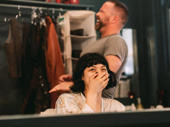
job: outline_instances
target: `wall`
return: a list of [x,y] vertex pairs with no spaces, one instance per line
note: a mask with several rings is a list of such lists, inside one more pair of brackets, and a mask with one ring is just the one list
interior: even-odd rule
[[142,100],[142,104],[143,104],[145,108],[149,108],[151,105],[155,106],[158,104],[157,91],[163,90],[164,92],[163,102],[162,102],[164,106],[170,106],[170,100],[168,99],[170,96],[170,88],[169,83],[170,85],[169,76],[170,78],[169,67],[170,55],[169,47],[170,49],[169,43],[168,36],[168,18],[169,14],[167,14],[167,10],[170,6],[169,5],[170,1],[168,0],[150,0],[146,1],[140,0],[135,0],[131,1],[121,0],[125,3],[126,3],[129,9],[130,15],[130,19],[127,25],[127,27],[133,28],[136,29],[137,33],[138,64],[139,84],[138,83],[139,89],[139,96]]

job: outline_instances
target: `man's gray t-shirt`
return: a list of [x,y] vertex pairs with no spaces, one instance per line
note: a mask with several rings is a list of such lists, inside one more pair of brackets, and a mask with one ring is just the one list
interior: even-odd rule
[[[118,34],[115,34],[111,35],[104,37],[89,45],[87,45],[87,47],[82,51],[81,56],[87,53],[97,53],[104,56],[104,57],[108,55],[113,55],[119,57],[122,62],[122,64],[118,71],[117,70],[116,76],[117,82],[119,82],[121,75],[123,71],[125,65],[127,61],[128,49],[126,44],[123,38]],[[109,88],[111,89],[107,89],[103,91],[103,97],[112,98],[113,98],[114,94],[114,88]]]

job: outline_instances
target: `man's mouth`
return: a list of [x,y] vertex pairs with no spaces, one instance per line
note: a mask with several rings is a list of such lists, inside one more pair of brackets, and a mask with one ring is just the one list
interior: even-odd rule
[[96,22],[99,23],[100,23],[100,19],[97,19]]
[[102,26],[102,23],[100,19],[98,18],[97,17],[96,22],[95,28],[98,32]]

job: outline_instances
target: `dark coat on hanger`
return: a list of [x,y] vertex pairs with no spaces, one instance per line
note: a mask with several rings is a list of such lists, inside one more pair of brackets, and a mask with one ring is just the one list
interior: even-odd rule
[[44,47],[46,43],[46,38],[45,33],[46,35],[46,29],[42,26],[41,30],[39,27],[39,25],[35,25],[23,24],[25,25],[24,29],[24,33],[23,54],[23,77],[22,81],[25,86],[26,92],[25,91],[24,101],[22,107],[21,112],[25,114],[34,113],[40,113],[40,112],[45,110],[48,108],[50,108],[50,101],[49,88],[48,83],[46,77],[45,58],[45,49]]

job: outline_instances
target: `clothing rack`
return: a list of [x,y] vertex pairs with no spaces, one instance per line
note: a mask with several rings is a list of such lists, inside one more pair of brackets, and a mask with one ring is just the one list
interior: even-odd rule
[[19,6],[23,8],[31,8],[33,7],[38,8],[36,7],[41,8],[39,7],[44,8],[50,8],[48,9],[52,8],[56,10],[60,11],[62,7],[62,10],[68,11],[69,10],[90,10],[94,8],[94,6],[92,5],[81,5],[69,4],[65,4],[50,2],[46,2],[34,1],[14,0],[1,0],[0,2],[0,6],[5,6],[14,7]]
[[[10,19],[6,18],[11,16],[9,15],[16,15],[16,19],[18,16],[19,18],[22,12],[22,15],[24,11],[25,15],[24,13],[24,16],[28,16],[30,15],[30,11],[35,12],[43,13],[45,12],[49,14],[50,13],[51,15],[55,15],[55,12],[59,12],[59,14],[63,12],[63,13],[67,11],[74,10],[90,10],[94,8],[94,6],[92,5],[82,5],[68,4],[64,4],[51,2],[35,1],[13,0],[0,0],[0,6],[2,11],[0,12],[1,16],[5,15],[5,17],[0,19],[3,19],[7,21]],[[7,10],[3,11],[2,7],[5,8],[12,8]],[[23,10],[28,10],[29,13],[25,13],[25,11]],[[11,11],[9,10],[14,9]]]
[[13,8],[18,8],[18,10],[21,9],[27,9],[38,10],[36,9],[41,10],[45,10],[58,11],[64,11],[62,12],[67,11],[69,11],[69,9],[55,8],[39,7],[37,6],[31,6],[17,5],[12,5],[4,4],[0,4],[0,7],[4,7]]

